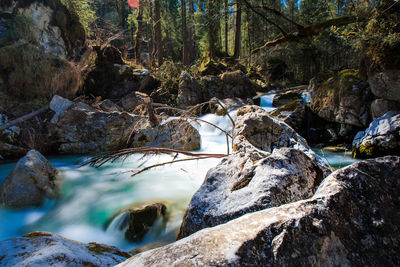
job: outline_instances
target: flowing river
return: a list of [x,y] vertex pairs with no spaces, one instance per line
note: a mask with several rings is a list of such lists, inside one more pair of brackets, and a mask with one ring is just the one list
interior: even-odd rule
[[[108,163],[99,168],[89,166],[79,167],[81,163],[87,160],[89,156],[65,156],[49,157],[50,162],[62,173],[64,180],[62,194],[57,200],[49,201],[42,207],[21,210],[9,209],[0,206],[0,240],[20,236],[33,231],[49,231],[77,241],[88,242],[98,242],[116,246],[125,250],[130,250],[141,245],[151,242],[170,242],[174,241],[184,213],[192,195],[201,185],[209,169],[217,165],[221,159],[207,159],[177,163],[149,170],[131,178],[131,171],[140,167],[143,162],[142,155],[134,155],[123,161]],[[119,210],[142,203],[153,203],[161,201],[165,202],[169,211],[169,219],[165,227],[155,227],[151,230],[140,244],[126,241],[116,222],[112,222],[106,227],[111,217]],[[206,123],[195,124],[201,135],[201,152],[214,153],[227,153],[226,136],[217,129]],[[207,114],[200,118],[212,123],[223,129],[230,131],[233,128],[228,116],[222,117],[211,114]],[[348,164],[352,162],[349,156],[328,153],[324,155],[331,164]],[[14,163],[0,164],[0,185],[13,167]],[[171,160],[170,156],[153,156],[145,158],[147,165]],[[270,110],[273,96],[266,96],[261,99],[261,104],[265,109]],[[236,112],[230,112],[233,118]]]

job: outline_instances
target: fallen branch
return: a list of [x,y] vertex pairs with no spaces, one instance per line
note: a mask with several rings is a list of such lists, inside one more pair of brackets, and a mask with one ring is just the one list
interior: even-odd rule
[[[132,177],[144,172],[151,169],[169,164],[173,164],[174,163],[188,161],[194,160],[207,159],[212,157],[209,156],[200,156],[198,157],[190,158],[171,160],[173,161],[163,162],[161,163],[148,166],[140,170],[136,171],[132,171],[130,172],[135,172],[130,176]],[[218,157],[216,153],[212,158],[223,158],[229,155],[218,155]]]
[[220,154],[200,153],[196,153],[180,150],[167,148],[147,147],[140,147],[138,148],[129,148],[113,152],[110,152],[93,158],[81,164],[81,166],[91,165],[97,168],[101,167],[103,165],[108,162],[114,162],[119,159],[125,159],[130,156],[136,154],[149,154],[158,155],[162,154],[171,155],[181,154],[186,156],[197,157],[218,158],[227,156],[227,154]]
[[20,117],[7,123],[0,126],[0,131],[2,131],[10,127],[22,122],[30,119],[42,113],[47,110],[48,110],[48,107],[44,107],[40,109],[32,112],[23,116]]

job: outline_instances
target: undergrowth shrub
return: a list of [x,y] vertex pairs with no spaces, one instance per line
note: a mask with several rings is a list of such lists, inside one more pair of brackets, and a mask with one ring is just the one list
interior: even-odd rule
[[3,78],[3,88],[7,93],[25,100],[36,98],[51,98],[53,94],[58,94],[69,98],[73,97],[78,89],[81,80],[79,71],[74,64],[64,59],[45,53],[43,50],[32,44],[24,42],[18,42],[14,44],[0,48],[0,74]]

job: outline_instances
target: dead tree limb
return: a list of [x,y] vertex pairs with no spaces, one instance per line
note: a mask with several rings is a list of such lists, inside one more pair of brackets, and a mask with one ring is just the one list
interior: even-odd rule
[[262,49],[275,46],[283,43],[287,43],[298,42],[304,39],[318,35],[320,33],[326,29],[332,26],[338,27],[343,26],[359,21],[358,17],[352,16],[343,17],[335,18],[319,23],[305,26],[300,30],[296,33],[286,35],[271,41],[267,42],[262,46],[253,50],[252,53],[256,53]]
[[7,123],[0,126],[0,131],[2,131],[10,127],[22,122],[30,119],[42,113],[47,110],[48,110],[48,107],[44,107],[40,109],[32,112],[23,116],[20,117]]

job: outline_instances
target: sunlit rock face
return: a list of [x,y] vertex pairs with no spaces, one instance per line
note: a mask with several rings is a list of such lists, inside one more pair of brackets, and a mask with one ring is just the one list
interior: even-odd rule
[[56,198],[59,194],[61,189],[62,179],[59,173],[40,153],[35,150],[30,150],[26,156],[19,160],[0,188],[0,202],[8,206],[15,207],[37,206],[43,204],[46,198]]
[[87,244],[67,239],[55,234],[43,232],[34,232],[23,237],[4,240],[0,242],[0,265],[3,266],[113,266],[129,258],[130,254],[113,247],[101,244],[91,243]]
[[183,221],[179,237],[182,238],[202,229],[224,223],[248,213],[276,206],[311,197],[322,180],[329,172],[328,168],[317,161],[317,157],[308,146],[305,140],[286,124],[271,117],[262,109],[256,106],[246,106],[239,109],[235,128],[233,132],[234,137],[233,146],[234,152],[228,158],[223,160],[218,166],[209,170],[203,184],[193,197]]
[[188,237],[166,246],[137,255],[117,266],[298,266],[395,266],[400,261],[399,250],[400,201],[398,195],[400,188],[400,158],[393,156],[359,162],[335,172],[326,178],[312,197],[304,200],[248,214],[224,224],[215,227],[204,229]]
[[400,112],[389,112],[384,115],[374,120],[365,131],[360,131],[355,137],[353,143],[353,154],[355,157],[366,158],[387,155],[400,155],[399,147],[400,148]]

